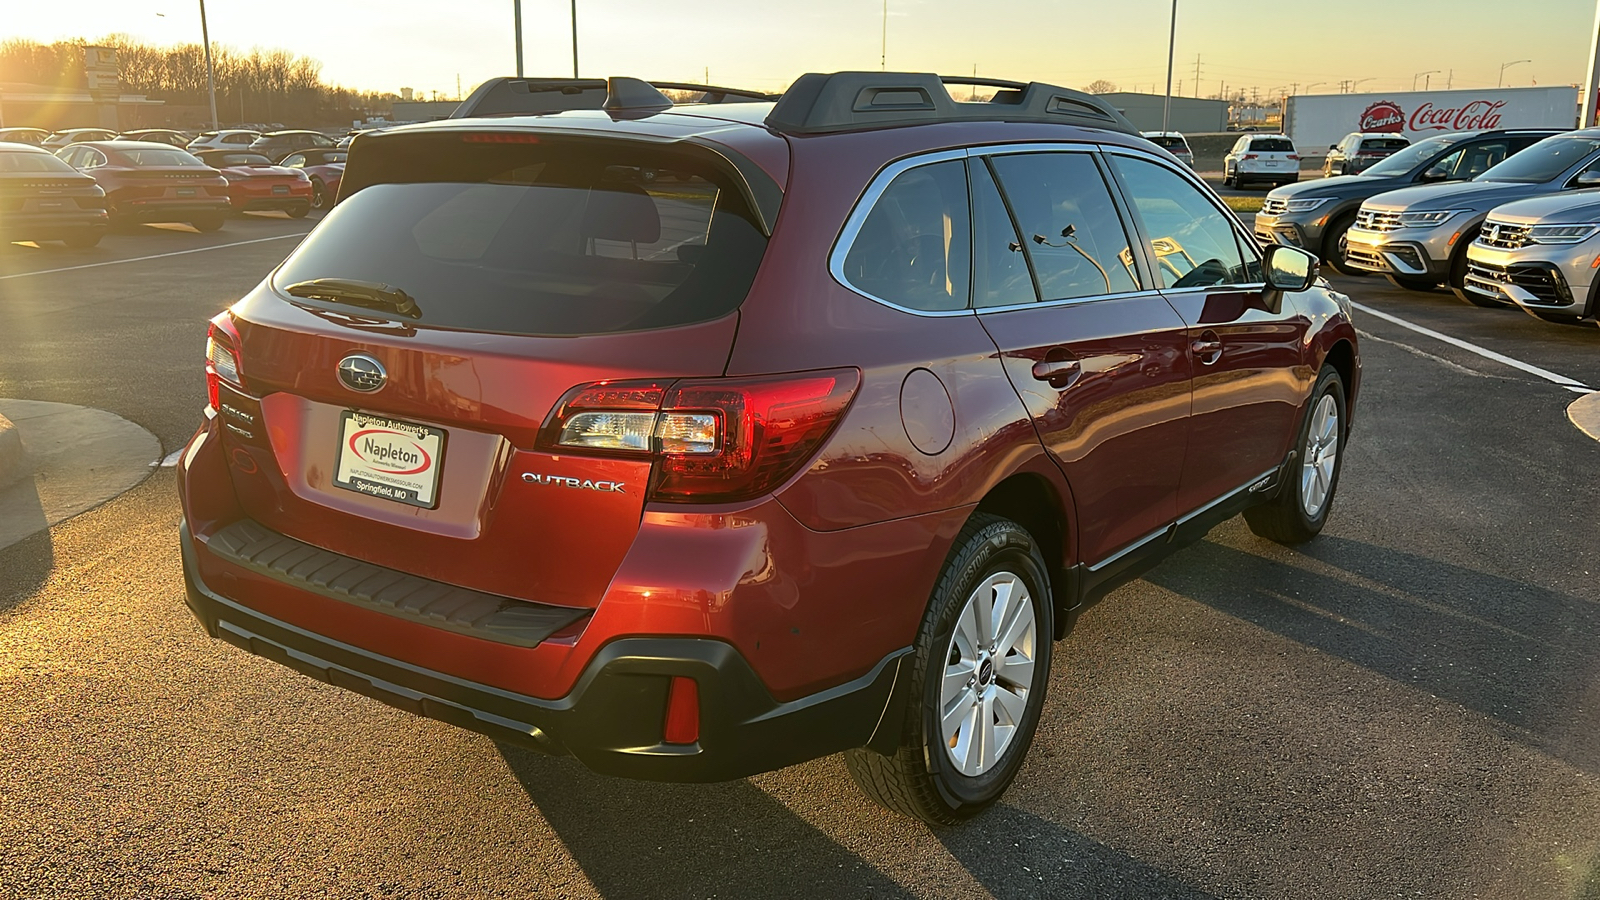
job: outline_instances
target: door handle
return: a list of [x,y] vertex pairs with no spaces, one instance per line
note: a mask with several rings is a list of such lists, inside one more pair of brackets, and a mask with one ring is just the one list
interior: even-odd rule
[[1033,377],[1038,380],[1048,382],[1052,387],[1063,389],[1069,386],[1081,373],[1081,366],[1080,361],[1073,359],[1039,361],[1034,363],[1031,370]]
[[1216,362],[1220,357],[1223,351],[1223,345],[1221,340],[1215,337],[1202,337],[1191,342],[1191,351],[1195,356],[1200,358],[1201,362],[1208,365]]

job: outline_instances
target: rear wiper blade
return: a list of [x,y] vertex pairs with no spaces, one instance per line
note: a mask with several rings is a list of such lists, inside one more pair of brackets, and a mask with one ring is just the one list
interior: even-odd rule
[[290,285],[283,290],[291,296],[355,305],[367,308],[384,309],[409,318],[420,318],[422,314],[417,301],[403,290],[384,283],[338,278],[319,278]]

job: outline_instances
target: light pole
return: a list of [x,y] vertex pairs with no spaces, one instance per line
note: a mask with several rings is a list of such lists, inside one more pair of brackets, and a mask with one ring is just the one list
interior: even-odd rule
[[513,0],[514,14],[515,53],[516,69],[516,76],[521,79],[524,75],[523,52],[523,33],[521,17],[521,0]]
[[1313,88],[1315,88],[1329,83],[1325,81],[1323,82],[1318,82],[1310,84],[1306,86],[1305,93],[1310,94]]
[[571,15],[573,70],[573,78],[578,79],[578,40],[577,19],[576,0],[571,0]]
[[1585,82],[1580,123],[1584,128],[1596,125],[1597,111],[1596,91],[1600,86],[1600,0],[1597,0],[1597,6],[1593,40],[1591,44],[1589,66]]
[[204,0],[199,0],[199,4],[207,71],[209,102],[213,131],[220,130],[216,102],[216,97],[212,51],[210,47]]
[[1439,73],[1442,70],[1429,70],[1431,71],[1416,73],[1413,77],[1413,84],[1412,91],[1415,92],[1417,79],[1421,77]]
[[1367,81],[1374,80],[1376,76],[1369,77],[1353,81],[1349,83],[1349,93],[1355,93],[1355,89],[1358,85]]
[[1162,129],[1163,133],[1169,131],[1170,105],[1172,97],[1172,79],[1174,60],[1177,7],[1177,0],[1172,0],[1171,24],[1169,34],[1169,53],[1164,104]]
[[1524,59],[1520,60],[1516,60],[1504,63],[1500,67],[1499,78],[1497,81],[1497,88],[1503,86],[1503,78],[1505,69],[1512,66],[1523,63],[1531,63],[1532,59]]

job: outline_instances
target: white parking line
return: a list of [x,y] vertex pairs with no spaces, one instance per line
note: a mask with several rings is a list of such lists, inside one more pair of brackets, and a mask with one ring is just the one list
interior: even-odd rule
[[1576,380],[1488,349],[1470,342],[1444,334],[1361,304],[1352,302],[1352,306],[1365,314],[1384,320],[1475,354],[1536,376],[1576,393],[1589,393],[1593,390]]
[[13,274],[0,276],[0,281],[37,275],[51,274],[128,263],[152,260],[253,244],[303,236],[310,232],[300,232],[231,243],[118,260],[113,260],[82,265]]

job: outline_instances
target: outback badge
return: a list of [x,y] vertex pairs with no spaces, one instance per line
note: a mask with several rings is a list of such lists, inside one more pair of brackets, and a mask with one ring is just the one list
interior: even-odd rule
[[624,483],[612,481],[581,479],[531,473],[523,473],[521,477],[525,482],[594,491],[625,493]]

